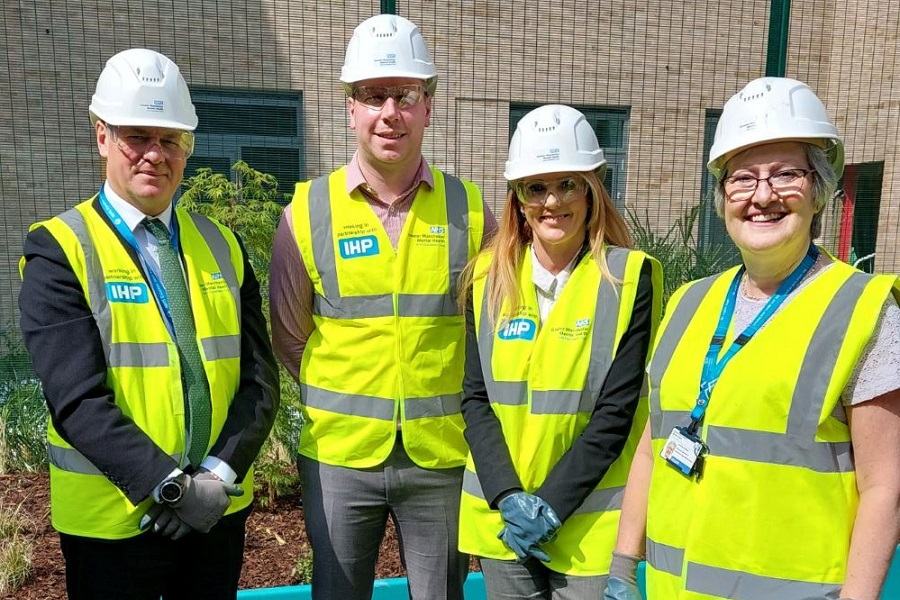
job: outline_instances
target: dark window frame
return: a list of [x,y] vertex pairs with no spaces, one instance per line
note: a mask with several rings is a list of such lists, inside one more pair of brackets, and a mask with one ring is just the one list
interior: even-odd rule
[[[291,193],[295,183],[305,179],[305,168],[303,152],[303,93],[298,91],[245,90],[200,87],[192,89],[192,100],[197,108],[199,124],[195,134],[195,151],[188,163],[187,176],[193,174],[198,167],[209,166],[219,173],[225,160],[229,166],[226,176],[235,177],[229,168],[237,161],[249,158],[244,154],[253,154],[256,160],[246,161],[253,168],[277,176],[280,192]],[[210,119],[209,111],[221,110],[225,113],[229,106],[240,108],[241,119],[230,119],[235,125],[233,132],[227,131],[229,119]],[[260,149],[273,149],[273,164],[259,163]],[[259,124],[255,124],[254,133],[248,133],[247,117],[260,110]],[[295,120],[286,123],[285,117],[290,118],[290,114],[284,112],[285,108],[295,111]],[[279,111],[264,112],[266,107],[276,107]],[[280,119],[283,130],[273,130]],[[296,151],[296,164],[292,160],[292,151]],[[281,165],[276,158],[276,154],[281,154]]]

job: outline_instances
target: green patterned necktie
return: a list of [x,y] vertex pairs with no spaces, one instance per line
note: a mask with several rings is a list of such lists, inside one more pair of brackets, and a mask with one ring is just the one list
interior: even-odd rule
[[168,228],[159,219],[144,219],[144,226],[157,240],[160,267],[180,357],[182,380],[188,398],[188,427],[190,434],[190,442],[187,455],[191,465],[198,466],[205,456],[210,435],[211,423],[211,398],[207,380],[196,339],[196,331],[184,275],[180,259],[172,243]]

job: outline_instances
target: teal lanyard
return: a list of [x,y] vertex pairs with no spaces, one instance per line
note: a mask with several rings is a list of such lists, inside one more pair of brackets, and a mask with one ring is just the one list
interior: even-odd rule
[[[113,225],[126,242],[133,247],[139,256],[143,257],[144,255],[133,233],[107,198],[102,187],[99,193],[100,206]],[[148,265],[146,269],[147,276],[170,330],[174,334],[174,325],[170,311],[167,293],[162,282]],[[179,250],[179,241],[177,217],[173,209],[172,220],[172,228],[174,232],[171,238],[176,254]]]
[[732,342],[720,360],[718,357],[726,338],[729,325],[732,319],[741,278],[745,271],[744,265],[739,269],[732,281],[705,359],[701,379],[698,399],[691,413],[691,421],[688,431],[692,434],[696,435],[709,403],[713,391],[724,369],[730,361],[752,338],[773,315],[800,283],[817,261],[819,254],[818,248],[811,244],[805,256],[801,262],[782,283],[748,327]]

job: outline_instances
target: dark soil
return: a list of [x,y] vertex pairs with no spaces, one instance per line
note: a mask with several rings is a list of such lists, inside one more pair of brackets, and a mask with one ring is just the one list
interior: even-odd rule
[[[300,583],[294,571],[300,557],[309,557],[310,548],[306,535],[299,495],[278,498],[272,506],[255,508],[248,521],[243,570],[240,582],[240,589],[293,585]],[[11,508],[18,506],[30,517],[31,523],[25,532],[33,545],[33,562],[31,574],[25,584],[0,600],[52,600],[65,598],[64,567],[57,534],[50,525],[49,510],[49,484],[47,473],[0,475],[0,507]],[[376,569],[377,578],[399,577],[405,575],[399,559],[398,547],[392,523],[389,522],[387,534],[382,544]]]

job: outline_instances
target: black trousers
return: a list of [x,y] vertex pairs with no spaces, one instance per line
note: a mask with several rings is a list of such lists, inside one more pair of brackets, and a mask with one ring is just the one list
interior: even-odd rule
[[206,534],[191,532],[177,541],[148,532],[124,540],[107,540],[60,534],[60,542],[66,565],[66,584],[69,600],[161,600],[232,600],[236,598],[242,565],[246,520],[252,510],[248,508],[224,517]]

